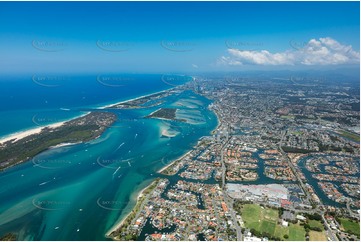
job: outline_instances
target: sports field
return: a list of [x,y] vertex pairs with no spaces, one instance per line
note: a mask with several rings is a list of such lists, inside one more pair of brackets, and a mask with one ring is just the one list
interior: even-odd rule
[[[284,227],[278,223],[278,210],[269,208],[263,208],[259,205],[255,204],[246,204],[241,208],[242,218],[246,227],[252,229],[252,228],[261,233],[267,233],[278,238],[293,241],[300,241],[305,240],[305,231],[303,227],[298,224],[294,224],[290,223],[288,227]],[[287,239],[284,238],[285,235],[289,235]]]
[[347,231],[351,231],[354,234],[360,236],[360,224],[356,222],[350,220],[346,218],[340,218],[341,224],[342,229],[347,232]]
[[312,231],[312,229],[309,233],[310,239],[310,241],[327,241],[327,239],[326,235],[324,231],[322,232]]

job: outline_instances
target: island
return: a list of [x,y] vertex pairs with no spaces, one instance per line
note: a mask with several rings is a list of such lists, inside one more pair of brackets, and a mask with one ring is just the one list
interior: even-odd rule
[[152,118],[163,119],[177,121],[186,122],[186,120],[184,119],[177,119],[176,117],[176,113],[177,109],[175,108],[161,108],[153,112],[144,118]]
[[1,143],[0,144],[0,171],[23,162],[32,158],[38,154],[56,145],[67,143],[76,143],[85,142],[97,138],[104,132],[106,128],[112,125],[116,121],[117,117],[114,113],[106,112],[90,112],[89,114],[63,123],[62,125],[54,127],[49,126],[42,128],[40,132],[23,137],[19,139],[14,138]]

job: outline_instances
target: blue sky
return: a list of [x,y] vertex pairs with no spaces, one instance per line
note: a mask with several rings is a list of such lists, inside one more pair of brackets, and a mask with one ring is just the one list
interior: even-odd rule
[[249,70],[282,68],[283,69],[331,68],[359,65],[359,15],[359,2],[168,2],[50,2],[0,2],[0,72],[14,73],[77,72],[81,73],[120,72],[173,72]]

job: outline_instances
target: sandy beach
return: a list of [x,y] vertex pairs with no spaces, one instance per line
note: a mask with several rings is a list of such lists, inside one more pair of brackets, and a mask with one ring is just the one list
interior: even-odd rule
[[82,143],[83,142],[79,142],[75,143],[63,143],[53,146],[49,147],[49,149],[60,148],[61,147],[70,146]]
[[[121,221],[113,225],[111,229],[109,229],[107,233],[104,235],[108,238],[114,238],[110,236],[111,233],[115,231],[122,226],[124,222],[133,211],[134,207],[129,213],[127,213]],[[158,181],[156,180],[152,182],[147,186],[137,193],[137,198],[136,202],[137,204],[139,200],[143,195],[144,191],[154,184],[154,183]]]
[[19,132],[14,133],[4,137],[0,139],[0,143],[2,143],[15,139],[13,142],[14,142],[21,139],[31,135],[40,133],[42,129],[43,129],[46,127],[51,129],[59,127],[63,125],[63,124],[68,121],[62,121],[64,122],[59,122],[49,125],[39,127]]
[[157,171],[157,173],[160,173],[169,167],[177,161],[184,158],[185,157],[193,151],[194,150],[191,150],[189,151],[179,158],[178,158],[174,160],[164,167]]
[[27,130],[14,133],[4,137],[0,137],[0,144],[2,144],[10,140],[15,140],[12,142],[22,139],[26,137],[34,134],[38,134],[45,128],[53,129],[61,126],[67,122],[87,115],[91,112],[88,112],[86,113],[73,118],[63,121],[47,125],[37,127],[33,128]]
[[118,105],[132,101],[146,97],[153,95],[163,93],[161,92],[169,91],[175,88],[171,88],[169,89],[168,89],[160,91],[145,95],[130,99],[114,103],[99,107],[96,109],[106,109],[116,105]]
[[[105,235],[108,238],[115,239],[109,235],[115,231],[122,226],[124,222],[127,218],[133,211],[134,207],[129,213],[127,213],[121,221],[115,224],[108,231]],[[179,158],[174,160],[164,167],[158,171],[157,172],[159,173],[163,171],[180,159],[184,158],[185,157],[193,151],[191,150]],[[157,181],[153,181],[153,182],[138,192],[137,199],[137,203],[142,196],[143,196],[143,192]]]

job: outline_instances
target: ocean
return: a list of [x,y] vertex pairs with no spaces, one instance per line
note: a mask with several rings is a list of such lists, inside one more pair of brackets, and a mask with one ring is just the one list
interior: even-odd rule
[[[209,135],[217,125],[217,119],[214,113],[206,108],[212,101],[190,91],[185,91],[179,94],[166,97],[163,104],[156,107],[127,110],[106,110],[117,114],[118,120],[98,138],[89,142],[50,149],[19,165],[0,173],[0,236],[9,232],[17,233],[19,240],[106,240],[105,234],[133,208],[138,192],[148,185],[159,175],[157,171],[194,147],[201,136]],[[19,131],[65,120],[109,104],[172,88],[182,82],[190,80],[189,77],[165,77],[161,75],[116,74],[105,76],[62,76],[0,77],[0,137]],[[178,108],[177,117],[188,121],[180,122],[143,118],[160,107]]]

